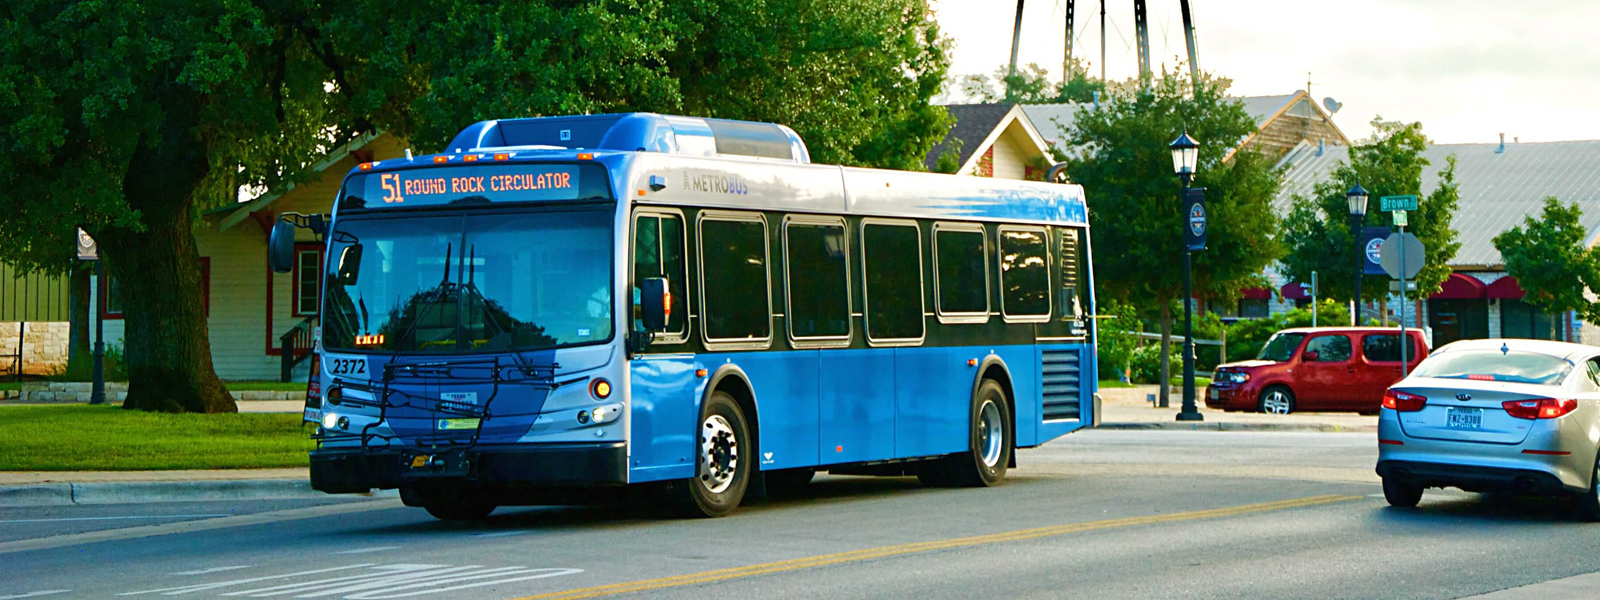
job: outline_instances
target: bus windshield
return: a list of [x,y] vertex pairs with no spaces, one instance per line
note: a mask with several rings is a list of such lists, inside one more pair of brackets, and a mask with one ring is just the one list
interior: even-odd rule
[[324,348],[337,351],[449,354],[541,349],[608,341],[612,335],[613,296],[610,290],[613,204],[604,206],[486,213],[401,214],[392,216],[364,215],[338,219],[331,234],[322,324]]

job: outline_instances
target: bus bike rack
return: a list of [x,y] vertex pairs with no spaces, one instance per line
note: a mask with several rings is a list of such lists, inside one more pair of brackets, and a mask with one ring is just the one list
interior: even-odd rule
[[[415,447],[400,446],[401,458],[406,461],[402,472],[412,477],[468,475],[472,467],[466,453],[476,447],[481,439],[484,425],[492,418],[537,416],[538,412],[497,414],[491,409],[503,386],[524,386],[529,389],[549,391],[589,378],[585,376],[562,382],[555,382],[555,371],[561,366],[557,363],[533,364],[503,361],[501,358],[433,362],[399,365],[385,364],[378,384],[349,380],[335,380],[335,386],[369,393],[373,400],[344,397],[338,404],[379,409],[378,419],[356,432],[334,431],[324,427],[312,436],[320,450],[325,442],[359,440],[361,454],[369,454],[377,450],[395,449],[398,436],[373,433],[373,428],[388,423],[389,408],[420,408],[427,411],[433,434],[417,437]],[[489,397],[480,405],[452,402],[393,389],[392,384],[412,381],[423,383],[449,382],[463,384],[488,384],[493,386]],[[438,430],[440,416],[476,418],[478,422],[471,435],[465,438]],[[383,440],[385,445],[374,448],[371,442]],[[421,465],[414,459],[425,456],[426,461]]]

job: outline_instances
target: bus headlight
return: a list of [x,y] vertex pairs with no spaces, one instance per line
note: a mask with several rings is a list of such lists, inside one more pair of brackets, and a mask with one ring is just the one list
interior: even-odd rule
[[591,414],[592,422],[597,424],[615,421],[620,417],[622,405],[618,404],[612,404],[592,409]]
[[339,414],[328,412],[323,414],[322,425],[325,430],[331,430],[335,429],[339,419]]

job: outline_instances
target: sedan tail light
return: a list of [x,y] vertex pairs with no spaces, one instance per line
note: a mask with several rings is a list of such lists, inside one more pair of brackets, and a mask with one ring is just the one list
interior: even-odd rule
[[1524,419],[1553,419],[1561,417],[1574,411],[1577,407],[1577,401],[1573,399],[1540,398],[1536,399],[1509,401],[1502,402],[1502,406],[1509,416]]
[[1396,391],[1391,389],[1386,391],[1382,400],[1382,407],[1402,412],[1411,412],[1423,410],[1428,398],[1423,396]]

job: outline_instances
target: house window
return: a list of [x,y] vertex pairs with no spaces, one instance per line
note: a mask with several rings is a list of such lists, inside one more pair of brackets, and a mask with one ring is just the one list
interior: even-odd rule
[[1262,318],[1270,316],[1270,311],[1269,300],[1262,298],[1241,298],[1238,303],[1237,317],[1246,318]]
[[[123,318],[123,309],[120,298],[120,284],[117,277],[111,273],[106,273],[104,280],[97,282],[99,298],[97,302],[101,320],[119,320]],[[209,318],[210,267],[210,257],[199,257],[201,296],[202,307],[205,315]]]
[[294,280],[295,284],[293,308],[295,316],[315,316],[319,305],[322,277],[322,250],[320,246],[307,244],[308,245],[297,245]]

